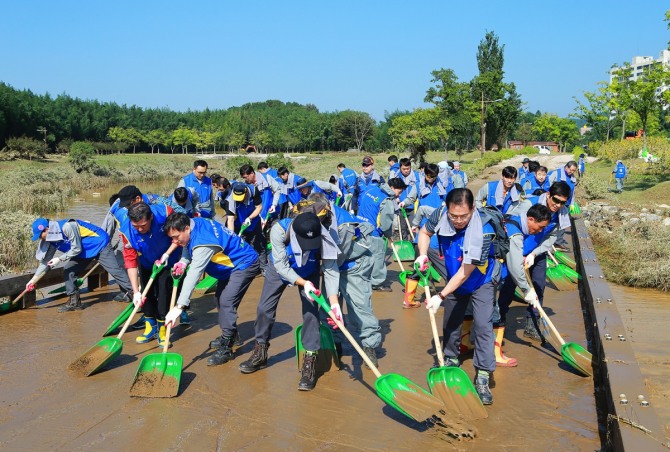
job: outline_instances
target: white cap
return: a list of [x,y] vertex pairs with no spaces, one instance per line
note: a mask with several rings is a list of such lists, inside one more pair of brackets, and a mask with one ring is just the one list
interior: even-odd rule
[[446,161],[442,161],[437,164],[440,169],[445,169],[449,166],[448,165]]

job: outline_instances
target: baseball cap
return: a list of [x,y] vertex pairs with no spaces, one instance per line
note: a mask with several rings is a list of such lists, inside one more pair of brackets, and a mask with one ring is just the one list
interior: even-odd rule
[[458,161],[454,161],[453,163],[455,167],[460,166],[460,162]]
[[372,159],[369,157],[364,157],[362,161],[362,166],[368,166],[373,164],[374,163]]
[[447,168],[448,165],[446,161],[441,161],[437,164],[439,168],[443,170]]
[[524,158],[522,161],[522,163],[526,163],[530,162],[530,159],[528,158]]
[[305,212],[296,216],[292,224],[293,231],[294,231],[299,244],[302,250],[312,250],[320,248],[322,243],[321,234],[321,229],[322,225],[317,215],[311,212]]
[[32,241],[35,241],[39,239],[43,231],[49,226],[49,222],[47,219],[43,218],[39,218],[33,222],[32,227],[33,234],[32,239]]
[[232,188],[233,194],[233,200],[237,202],[240,202],[244,200],[246,192],[246,186],[245,184],[240,182],[235,182],[237,183],[234,183]]
[[129,185],[122,188],[118,193],[119,197],[119,207],[128,207],[131,203],[137,196],[141,197],[142,195],[141,191],[134,185]]

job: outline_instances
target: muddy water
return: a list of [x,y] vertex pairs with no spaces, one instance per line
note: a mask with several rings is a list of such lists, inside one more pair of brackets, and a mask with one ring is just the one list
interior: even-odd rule
[[617,302],[617,307],[624,323],[633,349],[643,375],[650,399],[667,435],[670,435],[670,353],[670,335],[667,328],[670,323],[670,294],[653,290],[641,289],[633,289],[625,287],[610,285],[611,290]]

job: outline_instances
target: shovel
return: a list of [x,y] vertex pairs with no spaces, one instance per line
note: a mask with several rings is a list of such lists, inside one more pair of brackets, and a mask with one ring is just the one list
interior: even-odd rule
[[208,275],[202,279],[195,287],[196,290],[203,290],[206,292],[208,291],[217,284],[218,280],[212,276]]
[[[331,328],[320,323],[320,339],[321,347],[317,354],[317,362],[316,369],[324,373],[330,370],[334,362],[335,367],[338,371],[340,367],[340,361],[337,353]],[[304,348],[301,339],[301,333],[303,325],[301,324],[295,329],[296,356],[297,360],[298,370],[302,369],[302,364]]]
[[[11,301],[11,303],[8,301],[1,304],[0,305],[0,312],[5,312],[10,310],[28,291],[29,290],[25,289],[16,297]],[[35,284],[47,273],[45,272],[40,275],[39,275],[35,281]]]
[[[180,354],[167,352],[170,345],[170,337],[172,322],[166,326],[166,335],[162,353],[155,353],[145,356],[140,363],[133,382],[130,389],[130,396],[135,397],[174,397],[178,394],[183,363],[183,359]],[[172,273],[173,285],[170,307],[170,310],[174,307],[175,303],[180,279],[182,275],[176,277]]]
[[[131,304],[134,308],[125,323],[117,337],[105,338],[100,341],[88,350],[79,358],[69,365],[69,369],[82,376],[89,376],[94,373],[116,357],[121,353],[123,346],[122,337],[130,325],[133,318],[140,307]],[[145,298],[155,278],[166,265],[156,265],[154,264],[150,278],[142,294],[142,298]]]
[[574,269],[567,265],[559,262],[554,255],[550,252],[547,253],[553,262],[556,268],[560,269],[560,271],[567,279],[576,284],[582,279],[580,274],[574,270]]
[[120,315],[111,323],[105,332],[102,336],[104,337],[110,335],[128,319],[133,311],[134,305],[133,303],[129,303],[124,309]]
[[[467,420],[486,419],[488,414],[479,397],[474,386],[466,372],[459,367],[445,367],[444,358],[434,313],[429,309],[430,320],[437,357],[440,367],[429,369],[427,376],[427,382],[432,394],[441,400],[448,408],[461,414]],[[419,271],[424,284],[426,300],[431,298],[427,275]]]
[[569,256],[565,253],[557,250],[554,246],[552,246],[556,259],[561,263],[569,267],[574,270],[578,269],[577,268],[577,265],[575,261]]
[[400,374],[388,374],[382,375],[378,369],[371,361],[342,323],[336,317],[320,292],[309,294],[328,314],[360,355],[366,364],[376,376],[375,387],[378,397],[395,409],[406,416],[418,422],[428,421],[429,424],[448,428],[447,434],[460,439],[461,437],[472,438],[477,434],[474,428],[464,423],[452,422],[442,401],[423,389],[415,383]]
[[[551,260],[547,265],[546,276],[554,285],[559,291],[567,291],[574,290],[575,286],[572,279],[567,276],[565,272],[566,267],[558,263],[550,253],[546,253],[550,256]],[[531,280],[528,280],[530,285]]]
[[[560,344],[560,349],[561,355],[564,361],[576,370],[585,376],[592,376],[592,354],[578,344],[573,342],[566,343],[549,318],[546,314],[542,307],[538,304],[537,308],[540,315],[540,321],[548,326],[551,333],[551,337]],[[527,278],[530,278],[527,267],[526,269],[524,266]]]
[[401,210],[403,217],[408,228],[409,233],[413,242],[415,241],[415,237],[408,219],[406,211],[404,207],[402,207]]
[[[77,287],[80,287],[86,279],[87,278],[95,271],[100,264],[98,261],[82,278],[78,278],[75,283]],[[48,292],[48,295],[65,292],[66,288],[64,284],[63,286],[57,288],[52,290],[53,291]]]
[[415,255],[414,244],[409,241],[403,240],[400,222],[400,215],[395,215],[398,220],[398,228],[400,237],[399,241],[393,243],[395,246],[395,256],[398,261],[412,261],[416,259]]

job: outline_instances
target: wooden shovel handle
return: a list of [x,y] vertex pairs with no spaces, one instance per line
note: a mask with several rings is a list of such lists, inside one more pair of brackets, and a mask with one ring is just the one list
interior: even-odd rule
[[[555,257],[551,252],[547,251],[548,256],[549,256],[556,266],[560,265],[558,261],[557,261]],[[556,248],[552,245],[552,248],[555,254],[556,251]]]
[[[121,339],[130,325],[135,315],[139,310],[140,306],[136,305],[128,318],[119,334],[118,333],[117,339]],[[154,279],[155,278],[151,277],[148,282],[142,294],[142,299],[146,298],[148,292],[153,283]]]
[[[540,304],[538,302],[537,309],[542,319],[546,322],[550,329],[552,333],[559,341],[562,347],[565,343],[565,342],[560,334],[545,312]],[[530,285],[532,285],[532,280],[528,268],[524,266],[525,275]]]
[[[163,353],[167,353],[169,346],[170,335],[172,326],[172,321],[166,327],[165,340],[163,348]],[[178,289],[178,284],[174,284],[171,296],[170,311],[174,308],[176,302],[176,298]]]
[[[443,354],[444,355],[441,342],[440,343],[439,335],[436,323],[435,315],[432,310],[428,308],[431,325],[436,351],[437,356],[440,367],[444,367],[445,363]],[[427,284],[424,287],[426,298],[426,303],[431,297],[430,290]]]
[[[27,289],[24,289],[11,303],[12,306],[20,300],[28,291]],[[36,283],[46,274],[46,270],[45,272],[38,276],[35,282]]]
[[82,281],[89,277],[100,265],[100,262],[96,262],[96,263],[81,279]]
[[408,228],[408,230],[413,242],[415,241],[415,236],[413,232],[406,213],[404,208],[402,208],[403,216],[405,221]]
[[400,259],[394,244],[392,241],[390,241],[393,252],[394,255],[399,265],[402,272],[406,271],[405,270],[401,260]]

